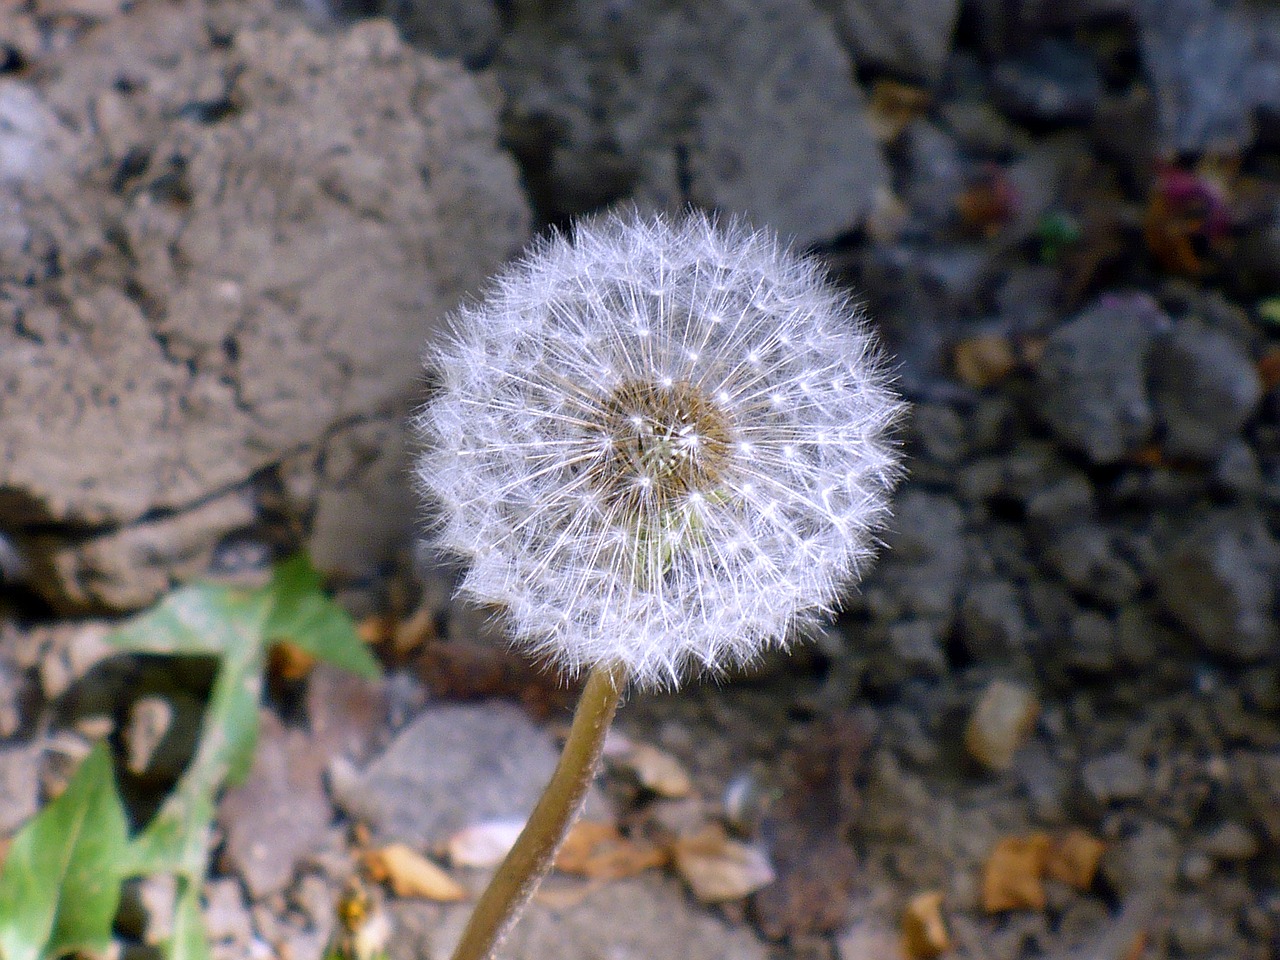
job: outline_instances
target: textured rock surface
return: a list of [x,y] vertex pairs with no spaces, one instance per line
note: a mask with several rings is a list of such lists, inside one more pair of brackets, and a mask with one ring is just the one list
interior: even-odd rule
[[950,50],[952,33],[960,10],[960,3],[956,0],[822,0],[822,5],[831,11],[843,40],[848,44],[858,66],[884,69],[906,76],[934,80],[941,71]]
[[1151,393],[1162,428],[1161,446],[1170,458],[1212,461],[1238,436],[1241,427],[1257,407],[1262,395],[1262,388],[1254,363],[1243,347],[1225,331],[1197,323],[1181,323],[1156,344],[1151,356]]
[[1155,92],[1164,146],[1173,152],[1240,151],[1250,146],[1257,132],[1255,112],[1261,107],[1273,110],[1280,99],[1280,78],[1276,64],[1276,52],[1280,47],[1280,21],[1274,12],[1248,5],[1221,3],[1214,0],[1144,0],[1134,5],[1144,68]]
[[[403,842],[429,849],[444,842],[462,828],[486,820],[527,816],[554,769],[557,753],[549,735],[534,725],[519,708],[497,700],[476,706],[446,705],[426,710],[359,774],[347,767],[332,770],[330,785],[337,805],[355,819],[368,824],[379,842]],[[598,797],[589,801],[598,812]]]
[[[770,955],[764,944],[743,926],[732,926],[693,905],[674,881],[656,882],[629,880],[602,885],[577,903],[560,910],[533,904],[497,953],[498,960],[538,960],[555,956],[558,960],[594,960],[603,956],[615,960],[711,960],[730,956],[736,960],[763,960]],[[447,910],[426,957],[435,960],[448,958],[471,908],[465,906]]]
[[864,98],[830,22],[807,0],[719,0],[697,4],[655,0],[623,5],[601,4],[592,0],[550,6],[528,0],[515,4],[514,25],[502,41],[494,69],[511,99],[507,118],[508,136],[526,161],[534,194],[549,201],[556,215],[573,214],[629,194],[639,203],[676,209],[688,202],[744,214],[806,244],[857,229],[887,182],[887,168],[867,123]]
[[1146,383],[1146,361],[1157,334],[1169,322],[1153,301],[1142,295],[1109,297],[1060,327],[1049,339],[1038,371],[1039,411],[1062,442],[1082,452],[1096,463],[1113,463],[1150,438],[1154,420]]
[[251,524],[287,461],[290,474],[285,511],[317,536],[322,562],[332,571],[358,576],[411,532],[399,426],[418,386],[418,351],[432,325],[526,239],[529,219],[510,160],[498,152],[491,107],[462,70],[406,49],[388,24],[368,23],[324,37],[264,5],[145,5],[92,31],[71,56],[45,59],[32,83],[0,78],[0,113],[17,118],[0,157],[0,203],[13,212],[0,239],[0,382],[7,408],[0,434],[0,526],[49,532],[32,549],[52,574],[36,580],[55,601],[131,608],[210,563],[221,540]]
[[1280,547],[1259,516],[1243,512],[1221,512],[1208,515],[1170,551],[1155,573],[1162,605],[1208,650],[1235,660],[1252,661],[1274,655],[1277,638],[1276,584],[1280,571]]

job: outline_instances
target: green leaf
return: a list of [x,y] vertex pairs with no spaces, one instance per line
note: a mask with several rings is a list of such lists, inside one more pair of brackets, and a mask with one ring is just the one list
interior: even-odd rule
[[324,593],[320,576],[305,555],[297,555],[278,566],[267,590],[271,605],[264,631],[267,640],[285,639],[318,658],[369,679],[376,679],[380,672],[376,661],[359,637],[354,623],[346,611]]
[[199,885],[181,880],[181,888],[176,905],[172,937],[168,942],[166,952],[168,960],[210,960],[210,952],[200,907]]
[[324,593],[320,576],[305,557],[296,557],[278,566],[266,587],[249,591],[213,585],[196,585],[176,590],[149,611],[126,622],[108,638],[123,649],[147,653],[216,655],[220,660],[196,753],[177,786],[124,856],[124,870],[129,874],[161,872],[177,874],[183,892],[176,907],[175,936],[167,950],[169,960],[206,960],[208,951],[200,921],[199,896],[206,868],[218,791],[226,784],[241,781],[250,771],[259,731],[259,709],[266,649],[271,643],[285,638],[316,656],[367,677],[377,677],[378,665],[361,641],[349,616]]
[[233,655],[243,652],[260,640],[262,623],[268,611],[264,591],[246,591],[215,585],[199,584],[178,589],[168,595],[154,608],[130,619],[108,635],[107,641],[125,650],[146,653],[200,655]]
[[1257,305],[1257,309],[1260,317],[1268,323],[1274,326],[1280,326],[1280,297],[1272,297],[1260,301]]
[[99,743],[87,756],[61,796],[46,806],[13,840],[0,875],[0,954],[6,960],[41,960],[60,956],[75,950],[104,950],[110,945],[112,924],[119,902],[121,876],[118,869],[126,847],[126,818],[115,786],[110,754],[105,744]]

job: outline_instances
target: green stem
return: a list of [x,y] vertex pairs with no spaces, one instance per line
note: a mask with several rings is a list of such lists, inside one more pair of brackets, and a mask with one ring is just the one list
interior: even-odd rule
[[582,692],[569,734],[555,772],[515,844],[480,897],[453,955],[453,960],[489,960],[550,868],[570,826],[580,812],[588,787],[593,781],[607,732],[616,711],[626,677],[625,666],[593,667]]

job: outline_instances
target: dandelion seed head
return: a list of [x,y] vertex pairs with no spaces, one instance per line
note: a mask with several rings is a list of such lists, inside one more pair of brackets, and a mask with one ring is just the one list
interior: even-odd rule
[[747,662],[830,610],[873,555],[900,463],[890,432],[902,409],[865,321],[815,263],[786,251],[772,234],[694,214],[677,220],[628,214],[589,221],[539,244],[498,278],[485,298],[457,312],[450,341],[434,349],[428,363],[440,373],[440,388],[415,421],[426,446],[416,468],[422,490],[438,509],[433,546],[470,562],[459,589],[473,600],[504,605],[516,642],[570,672],[622,661],[638,686],[671,686],[693,670],[721,671]]

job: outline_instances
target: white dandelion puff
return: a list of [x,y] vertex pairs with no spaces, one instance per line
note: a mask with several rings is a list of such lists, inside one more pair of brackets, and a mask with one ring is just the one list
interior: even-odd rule
[[830,611],[873,554],[900,464],[890,431],[902,410],[866,322],[816,263],[788,252],[773,235],[693,214],[677,221],[631,214],[591,220],[539,244],[498,278],[486,298],[454,315],[451,340],[428,357],[442,381],[416,422],[427,447],[416,470],[423,490],[440,508],[433,545],[470,562],[459,589],[473,600],[505,606],[515,641],[570,672],[621,663],[638,686],[672,685],[693,669],[718,671],[750,661],[770,644],[784,644],[805,623]]

